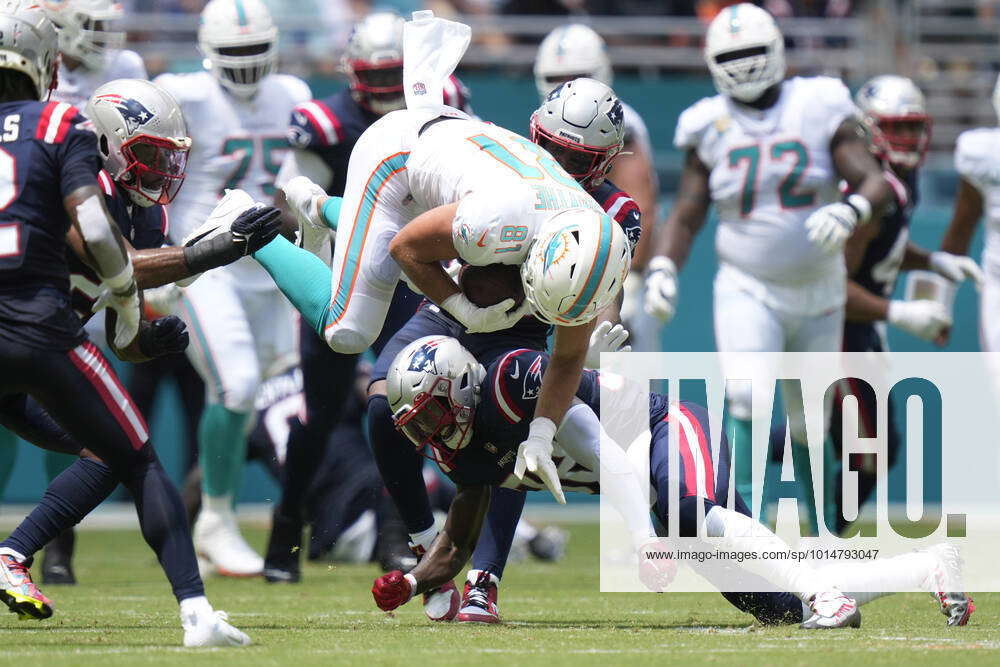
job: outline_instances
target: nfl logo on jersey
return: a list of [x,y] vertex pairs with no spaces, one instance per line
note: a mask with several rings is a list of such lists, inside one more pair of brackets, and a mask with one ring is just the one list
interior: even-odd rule
[[426,94],[426,87],[424,83],[420,82],[415,82],[412,87],[413,93],[416,95],[422,95]]

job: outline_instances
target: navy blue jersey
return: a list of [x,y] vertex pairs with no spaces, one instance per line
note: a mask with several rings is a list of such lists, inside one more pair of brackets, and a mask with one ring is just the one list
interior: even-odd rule
[[880,296],[889,296],[893,292],[908,241],[910,220],[918,199],[917,184],[917,172],[914,170],[900,180],[887,172],[887,179],[893,187],[894,195],[890,208],[879,222],[880,226],[878,234],[869,242],[859,266],[850,278],[869,291]]
[[[474,417],[472,441],[446,465],[439,462],[441,469],[458,485],[502,485],[518,487],[512,475],[518,447],[527,438],[549,357],[547,353],[538,350],[518,349],[504,354],[489,366],[480,391],[480,401]],[[552,458],[558,468],[565,490],[598,493],[597,473],[555,454]],[[600,416],[601,373],[593,370],[584,370],[575,396]],[[667,414],[666,396],[650,394],[650,426],[660,423]],[[527,474],[525,489],[543,488],[541,481]]]
[[85,338],[80,321],[70,306],[69,271],[66,260],[66,235],[71,223],[62,200],[77,188],[95,184],[101,167],[95,136],[76,109],[67,103],[19,101],[0,104],[0,338],[44,349],[71,349]]
[[[361,134],[380,117],[357,103],[348,88],[325,98],[313,100],[300,104],[293,109],[287,132],[287,137],[292,147],[309,151],[317,155],[332,172],[331,183],[320,184],[328,194],[343,197],[350,155]],[[468,90],[453,74],[445,85],[444,103],[470,113]]]
[[[146,249],[159,248],[164,244],[168,228],[168,220],[166,208],[158,204],[148,207],[142,207],[134,204],[127,191],[115,184],[107,173],[102,170],[98,176],[98,180],[105,197],[106,206],[122,235],[135,249]],[[99,297],[101,281],[95,272],[75,255],[71,250],[67,251],[67,262],[70,268],[71,299],[73,307],[82,321],[86,322],[92,314],[91,309],[94,302]]]

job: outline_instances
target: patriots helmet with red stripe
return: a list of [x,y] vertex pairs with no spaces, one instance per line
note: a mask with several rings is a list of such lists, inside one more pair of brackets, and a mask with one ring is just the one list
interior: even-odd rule
[[863,84],[854,98],[862,114],[861,121],[868,135],[871,150],[876,156],[904,169],[913,169],[923,162],[931,142],[932,121],[927,112],[924,95],[911,79],[896,75],[880,75]]
[[406,107],[403,90],[403,18],[391,12],[375,12],[367,16],[354,27],[341,62],[341,68],[348,77],[353,98],[362,106],[380,116]]
[[97,89],[86,105],[85,114],[92,123],[98,138],[98,147],[106,170],[117,183],[127,190],[132,201],[139,206],[164,205],[172,201],[184,181],[187,159],[191,146],[183,115],[178,104],[166,90],[149,81],[137,79],[119,79],[105,84]]
[[387,372],[387,397],[396,427],[422,452],[427,445],[431,448],[429,456],[448,466],[456,454],[471,442],[473,421],[480,396],[480,386],[486,375],[485,369],[456,339],[444,336],[427,336],[412,342],[397,354]]
[[27,76],[37,90],[39,100],[45,100],[55,84],[55,68],[58,50],[58,45],[56,28],[36,2],[28,0],[4,0],[0,5],[0,69],[14,70]]

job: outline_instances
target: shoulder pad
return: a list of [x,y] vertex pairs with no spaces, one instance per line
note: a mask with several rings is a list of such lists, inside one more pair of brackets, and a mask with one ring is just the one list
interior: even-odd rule
[[344,138],[344,131],[341,123],[337,116],[326,103],[320,100],[312,100],[297,105],[292,112],[287,133],[290,144],[295,147],[304,148],[312,146],[322,147],[339,144]]
[[116,196],[116,190],[113,182],[110,176],[106,170],[102,169],[98,175],[98,183],[104,195],[110,199],[114,199]]
[[679,116],[675,132],[674,141],[675,148],[686,149],[697,148],[706,131],[718,120],[725,110],[724,101],[720,95],[715,97],[703,98],[688,108]]
[[301,79],[290,74],[270,74],[265,80],[276,87],[280,89],[295,103],[300,103],[308,100],[313,96],[307,83]]
[[51,101],[46,103],[40,114],[34,138],[51,144],[62,143],[72,130],[85,131],[93,133],[92,126],[88,126],[84,118],[75,107],[67,103]]
[[490,389],[500,413],[508,423],[517,423],[523,420],[533,418],[535,402],[540,392],[542,380],[548,361],[547,354],[537,350],[520,349],[509,352],[491,365],[486,379],[490,384]]

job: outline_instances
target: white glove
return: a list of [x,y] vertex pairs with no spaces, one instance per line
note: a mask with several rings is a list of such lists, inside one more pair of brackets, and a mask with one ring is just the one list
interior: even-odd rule
[[676,310],[678,287],[676,266],[672,260],[665,256],[656,256],[650,260],[645,277],[645,300],[644,309],[647,314],[658,318],[665,323],[670,321],[674,315]]
[[628,330],[621,324],[612,325],[610,321],[602,321],[592,333],[585,363],[586,368],[600,369],[600,353],[605,352],[631,352],[631,345],[624,345],[629,335]]
[[968,279],[972,281],[977,290],[981,289],[984,278],[983,272],[976,262],[968,256],[952,254],[938,251],[930,253],[929,260],[930,269],[936,273],[956,283]]
[[556,467],[552,459],[553,441],[556,431],[556,425],[549,419],[542,417],[537,417],[531,421],[528,438],[520,444],[514,469],[514,475],[523,480],[526,470],[535,474],[542,480],[558,502],[562,504],[566,503]]
[[935,341],[952,323],[952,318],[942,303],[936,301],[923,299],[910,301],[893,300],[889,302],[887,319],[890,324],[926,341]]
[[825,205],[813,212],[805,222],[809,241],[828,254],[833,254],[841,251],[844,245],[858,224],[859,220],[859,215],[855,208],[845,203],[839,202]]
[[329,229],[323,219],[318,204],[318,198],[326,195],[325,190],[305,176],[296,176],[287,182],[282,188],[289,206],[301,225],[306,225],[329,232]]
[[96,313],[109,306],[117,313],[114,344],[117,349],[124,349],[134,340],[138,332],[141,315],[140,308],[139,291],[133,276],[133,268],[130,261],[119,274],[103,281],[104,288],[99,298],[92,307],[92,312]]
[[524,316],[530,313],[530,305],[526,298],[521,306],[511,311],[515,303],[514,299],[505,299],[499,303],[485,308],[481,308],[475,305],[463,293],[456,293],[442,302],[440,306],[454,317],[465,327],[468,333],[485,333],[508,329],[520,320]]
[[631,323],[633,319],[639,312],[642,306],[643,292],[643,279],[641,274],[637,271],[629,271],[623,286],[623,296],[622,305],[620,309],[620,319],[624,322]]

